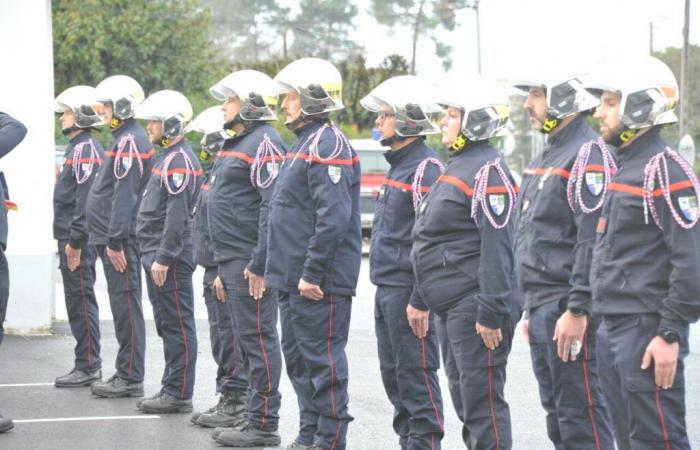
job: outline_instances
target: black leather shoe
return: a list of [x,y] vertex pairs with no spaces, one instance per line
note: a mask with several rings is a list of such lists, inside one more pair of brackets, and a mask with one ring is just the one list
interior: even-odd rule
[[281,441],[280,434],[276,431],[266,431],[258,429],[255,425],[250,424],[242,430],[234,431],[225,431],[218,435],[214,440],[218,443],[226,446],[239,447],[257,447],[276,446],[280,445]]
[[96,396],[106,398],[137,397],[144,397],[143,382],[131,382],[115,375],[105,382],[96,382],[91,385],[91,393]]
[[139,408],[142,412],[156,414],[179,413],[191,413],[193,409],[192,399],[179,399],[167,393],[161,393],[161,395],[155,398],[145,399],[140,403]]
[[12,420],[9,418],[4,418],[1,414],[0,417],[0,433],[4,433],[14,428],[14,424]]
[[102,377],[101,373],[101,369],[88,370],[74,369],[69,373],[55,379],[55,387],[82,387],[89,386],[96,381],[100,381]]

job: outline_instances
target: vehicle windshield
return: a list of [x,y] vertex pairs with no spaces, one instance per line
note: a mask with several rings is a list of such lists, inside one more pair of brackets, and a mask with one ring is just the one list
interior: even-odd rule
[[374,150],[356,150],[356,153],[359,155],[361,163],[361,169],[363,173],[387,173],[390,167],[384,156],[383,152]]

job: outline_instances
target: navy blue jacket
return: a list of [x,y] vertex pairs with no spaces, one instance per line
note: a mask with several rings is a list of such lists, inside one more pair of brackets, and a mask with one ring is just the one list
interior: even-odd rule
[[[415,280],[410,257],[412,243],[411,234],[415,219],[412,184],[419,164],[428,158],[439,159],[437,153],[426,145],[424,139],[418,139],[399,150],[385,152],[385,157],[391,166],[377,199],[373,223],[369,258],[370,268],[370,280],[377,286],[415,287]],[[440,169],[432,163],[427,163],[421,185],[422,194],[426,195],[429,189],[441,174]],[[417,291],[414,287],[413,296],[417,296]]]
[[[524,173],[519,197],[515,257],[518,280],[525,299],[526,310],[551,302],[559,302],[561,308],[573,307],[589,311],[591,299],[589,278],[591,254],[595,240],[595,229],[600,210],[586,215],[578,207],[572,212],[567,199],[567,187],[572,167],[583,144],[597,138],[596,134],[587,124],[584,115],[580,115],[550,139],[547,146],[528,166]],[[594,206],[602,192],[584,188],[582,192],[586,205]]]
[[319,285],[325,294],[355,295],[361,260],[361,227],[359,201],[361,172],[359,158],[351,147],[342,142],[342,154],[333,160],[327,160],[337,146],[336,137],[330,128],[324,129],[317,149],[320,158],[310,156],[308,138],[322,127],[329,125],[313,122],[296,131],[298,139],[288,153],[278,176],[270,205],[268,233],[268,255],[265,276],[266,282],[270,287],[292,292],[296,291],[301,278],[310,283]]
[[[682,336],[689,323],[697,321],[700,316],[700,225],[686,230],[675,221],[660,188],[659,179],[655,181],[654,201],[663,229],[658,228],[649,212],[645,215],[643,192],[644,169],[651,157],[663,151],[667,145],[661,137],[659,129],[655,128],[637,138],[627,146],[615,152],[619,170],[613,177],[607,193],[597,228],[598,234],[594,249],[591,277],[594,313],[604,315],[658,313],[661,317],[659,330],[674,330]],[[697,215],[697,199],[688,179],[675,162],[668,163],[672,200],[676,211],[683,217],[683,208],[690,213],[685,219],[692,217],[692,205]]]
[[208,207],[208,199],[210,188],[209,182],[212,174],[212,166],[210,166],[203,176],[200,190],[193,211],[193,238],[195,263],[205,268],[217,267],[217,265],[214,259],[214,253],[213,244],[209,236],[208,215],[207,211]]
[[[475,221],[471,216],[475,193],[475,177],[483,166],[500,158],[498,153],[487,141],[479,141],[451,156],[446,171],[432,187],[429,193],[420,206],[413,230],[413,247],[411,255],[419,296],[425,305],[412,304],[416,307],[442,313],[460,301],[476,302],[477,320],[481,325],[491,328],[500,328],[508,318],[515,283],[512,248],[513,220],[506,221],[513,204],[505,189],[505,184],[492,167],[488,173],[488,190],[484,202],[480,202]],[[491,208],[489,212],[493,215],[497,225],[506,224],[503,228],[497,228],[489,221],[483,208]],[[512,177],[505,163],[501,161],[501,166],[506,171],[508,183],[514,185]]]
[[[251,169],[260,145],[266,140],[284,154],[285,148],[277,132],[269,124],[259,124],[241,136],[226,140],[214,163],[209,183],[210,188],[207,207],[209,234],[213,246],[215,262],[220,263],[235,259],[249,260],[248,269],[259,276],[264,274],[267,250],[268,206],[273,190],[271,185],[265,188],[251,182]],[[264,183],[282,163],[281,157],[272,156],[262,162],[260,181]]]
[[158,263],[169,266],[175,258],[179,257],[186,247],[192,247],[191,222],[191,215],[201,182],[202,171],[198,160],[185,139],[165,149],[153,167],[138,212],[136,231],[141,253],[156,252],[155,259]]
[[104,151],[99,141],[92,138],[89,129],[81,132],[70,141],[66,149],[63,162],[55,184],[53,201],[54,207],[53,236],[57,240],[69,240],[72,247],[77,249],[87,243],[88,238],[86,214],[86,207],[88,194],[104,157]]
[[[98,173],[88,196],[87,211],[87,220],[90,245],[108,245],[112,250],[120,251],[126,241],[135,237],[136,218],[143,191],[149,179],[154,161],[155,151],[142,127],[133,119],[128,119],[119,127],[113,131],[113,140],[105,154],[105,159]],[[136,150],[130,155],[130,144],[126,144],[124,152],[116,158],[119,145],[122,141],[134,139]],[[115,175],[114,164],[117,163],[117,175],[124,178],[118,179]]]
[[[0,112],[0,158],[2,158],[17,146],[24,138],[27,132],[26,127],[21,123],[7,114]],[[0,171],[0,245],[4,251],[6,247],[7,243],[8,226],[7,219],[7,208],[4,201],[9,200],[9,195],[4,176]]]

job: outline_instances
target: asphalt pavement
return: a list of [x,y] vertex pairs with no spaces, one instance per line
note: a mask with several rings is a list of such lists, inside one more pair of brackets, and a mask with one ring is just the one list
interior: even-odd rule
[[[53,387],[53,379],[72,369],[73,340],[66,322],[55,323],[53,336],[29,337],[7,336],[0,349],[0,413],[15,419],[15,430],[0,436],[0,450],[68,449],[206,449],[219,447],[210,437],[210,431],[191,425],[188,414],[155,416],[142,414],[135,409],[136,399],[92,399],[88,388],[60,389]],[[350,412],[356,418],[349,427],[348,450],[373,450],[398,449],[397,438],[391,429],[392,409],[384,393],[380,378],[373,318],[374,288],[369,281],[367,259],[363,258],[358,294],[355,298],[347,353],[350,367]],[[535,379],[531,369],[527,346],[517,332],[509,362],[506,396],[511,408],[514,450],[540,450],[553,448],[546,437],[544,412],[540,406]],[[205,409],[215,403],[214,380],[216,370],[211,354],[203,300],[197,295],[198,360],[194,402],[196,410]],[[686,361],[687,399],[687,418],[692,447],[700,447],[700,358],[695,344],[700,343],[700,332],[694,326],[691,330],[691,352]],[[163,365],[162,345],[150,320],[147,324],[146,396],[158,391]],[[298,412],[295,394],[284,372],[281,385],[282,399],[280,430],[284,447],[296,437],[298,423]],[[447,391],[447,382],[441,369],[440,375],[445,407],[445,436],[441,448],[448,450],[465,448],[461,439],[461,425],[454,412]],[[117,346],[111,321],[102,320],[102,350],[104,379],[112,375]],[[98,295],[102,319],[109,319],[109,310],[103,277],[98,275]],[[61,297],[57,295],[57,319],[65,316],[60,305]],[[152,317],[144,289],[144,304],[147,317]],[[201,272],[196,272],[194,281],[200,293]]]

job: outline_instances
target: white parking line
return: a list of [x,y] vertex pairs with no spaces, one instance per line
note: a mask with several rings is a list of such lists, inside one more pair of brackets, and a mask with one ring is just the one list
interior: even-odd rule
[[157,415],[140,415],[136,416],[108,416],[86,417],[55,418],[35,419],[29,419],[13,420],[14,423],[36,423],[59,422],[95,421],[127,420],[137,420],[160,419],[161,417]]
[[32,383],[12,384],[0,384],[0,388],[7,387],[25,387],[46,386],[54,386],[54,382],[48,382],[44,383]]

